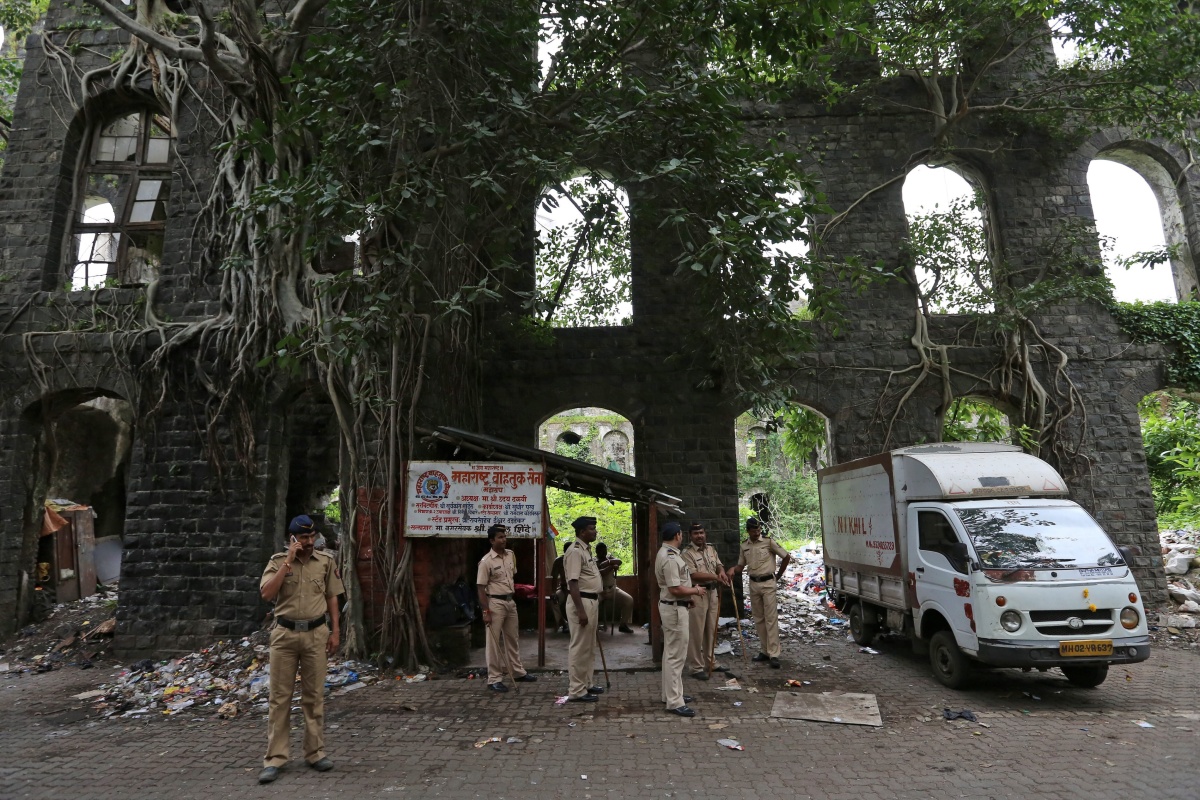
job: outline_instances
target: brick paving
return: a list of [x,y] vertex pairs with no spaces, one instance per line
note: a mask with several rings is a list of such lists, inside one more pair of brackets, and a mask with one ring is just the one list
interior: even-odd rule
[[[327,745],[336,770],[318,775],[296,759],[276,783],[262,788],[255,783],[265,742],[265,720],[260,716],[224,721],[185,715],[134,722],[91,719],[85,704],[69,697],[102,682],[108,668],[0,677],[0,798],[299,798],[420,797],[469,798],[609,798],[650,797],[890,799],[905,798],[1195,798],[1200,796],[1198,650],[1158,649],[1145,664],[1113,669],[1107,682],[1094,691],[1071,687],[1058,673],[985,672],[974,689],[958,693],[935,684],[925,663],[898,640],[878,643],[879,655],[863,654],[849,641],[833,640],[817,645],[791,644],[782,671],[753,666],[742,677],[758,693],[717,691],[717,682],[684,681],[699,715],[690,721],[662,713],[657,672],[612,673],[612,690],[596,705],[553,706],[554,695],[565,690],[566,676],[552,672],[508,695],[486,694],[480,681],[442,680],[412,684],[390,681],[336,698],[327,703]],[[885,725],[880,729],[769,718],[774,695],[789,677],[812,682],[799,691],[853,691],[876,693]],[[973,710],[982,724],[941,720],[942,707]],[[735,738],[746,747],[739,753],[715,744],[718,738]],[[492,735],[502,739],[477,749],[474,743]]]

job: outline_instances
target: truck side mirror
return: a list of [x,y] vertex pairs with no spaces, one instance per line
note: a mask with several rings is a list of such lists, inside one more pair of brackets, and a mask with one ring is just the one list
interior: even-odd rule
[[1127,566],[1132,566],[1134,558],[1141,555],[1141,551],[1139,547],[1128,545],[1122,545],[1117,547],[1118,552]]
[[969,557],[969,553],[967,545],[961,542],[955,542],[949,546],[949,554],[952,560],[958,561],[962,563],[966,563]]

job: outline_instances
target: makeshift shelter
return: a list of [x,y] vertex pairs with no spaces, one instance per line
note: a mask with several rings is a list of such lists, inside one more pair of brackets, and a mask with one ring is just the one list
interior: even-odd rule
[[[451,458],[457,458],[461,452],[477,454],[488,460],[499,459],[542,464],[545,485],[614,502],[627,502],[633,505],[633,534],[637,563],[638,599],[650,609],[648,615],[655,661],[661,657],[662,635],[658,619],[657,588],[654,577],[654,561],[658,548],[659,513],[663,512],[673,516],[684,516],[680,499],[666,493],[664,488],[652,482],[543,450],[514,444],[497,438],[451,427],[420,431],[431,440],[455,447]],[[543,527],[535,539],[537,548],[535,584],[538,588],[538,666],[545,666],[546,596],[554,592],[549,583],[549,563],[553,561],[547,543],[548,511],[543,509]]]

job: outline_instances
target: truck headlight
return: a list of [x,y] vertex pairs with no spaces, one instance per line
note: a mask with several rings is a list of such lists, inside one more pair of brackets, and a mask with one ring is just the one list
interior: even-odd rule
[[1121,611],[1120,620],[1123,627],[1129,630],[1136,629],[1140,622],[1140,615],[1136,608],[1130,607],[1126,607]]
[[1002,613],[1000,620],[1002,627],[1008,632],[1013,633],[1019,630],[1022,625],[1022,618],[1019,612],[1010,609]]

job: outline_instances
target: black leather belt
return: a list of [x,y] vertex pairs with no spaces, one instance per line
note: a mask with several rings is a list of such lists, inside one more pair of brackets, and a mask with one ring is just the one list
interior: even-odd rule
[[292,630],[299,632],[304,632],[318,628],[326,623],[326,618],[324,614],[323,616],[311,620],[301,621],[296,621],[281,617],[276,617],[276,622],[283,627]]
[[581,598],[590,599],[598,599],[598,593],[583,592],[579,592]]
[[488,597],[492,599],[509,600],[514,600],[514,594],[510,594],[496,595],[489,594]]
[[749,576],[751,581],[758,582],[762,582],[772,580],[776,577],[772,574],[773,575],[759,576]]
[[660,598],[660,604],[679,606],[689,606],[691,601],[683,601],[661,600]]

